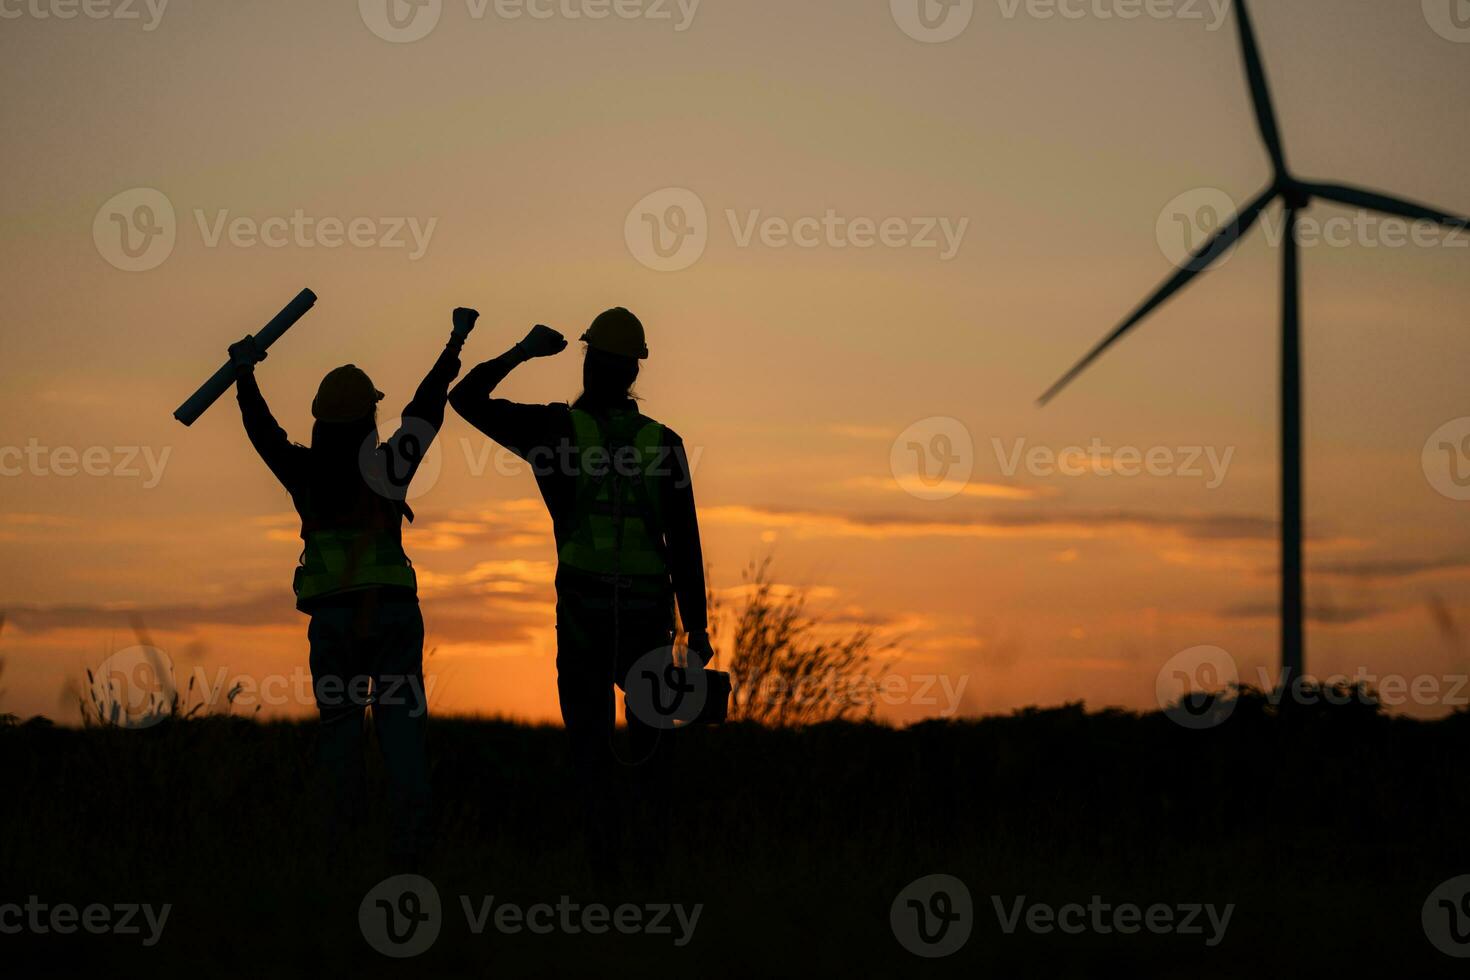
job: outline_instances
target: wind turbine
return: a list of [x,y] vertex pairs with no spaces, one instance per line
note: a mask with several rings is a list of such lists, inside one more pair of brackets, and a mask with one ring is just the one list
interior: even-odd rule
[[1272,182],[1193,252],[1162,285],[1039,398],[1044,406],[1118,340],[1223,255],[1253,227],[1267,206],[1280,197],[1285,210],[1280,378],[1281,418],[1281,687],[1303,673],[1302,459],[1299,273],[1299,245],[1296,239],[1297,216],[1316,198],[1414,220],[1423,220],[1463,229],[1468,221],[1433,208],[1347,185],[1321,183],[1297,178],[1287,167],[1283,145],[1264,70],[1245,0],[1235,0],[1236,21],[1257,124],[1272,164]]

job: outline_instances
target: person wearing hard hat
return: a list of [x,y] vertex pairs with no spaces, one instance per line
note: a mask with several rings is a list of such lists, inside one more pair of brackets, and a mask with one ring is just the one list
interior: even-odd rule
[[[501,356],[474,367],[450,393],[450,404],[467,422],[529,463],[553,522],[558,561],[555,577],[559,705],[589,804],[594,861],[608,861],[605,849],[621,814],[610,796],[615,685],[627,692],[628,670],[641,656],[671,647],[675,633],[675,605],[687,635],[690,669],[702,669],[712,656],[708,632],[704,568],[689,464],[681,438],[671,429],[639,412],[631,390],[648,352],[643,324],[621,306],[598,315],[584,335],[583,392],[572,404],[533,405],[492,398],[491,393],[513,369],[531,359],[559,354],[568,345],[561,333],[541,324]],[[668,791],[670,741],[629,707],[627,717],[633,762],[644,762],[645,789],[656,796]]]
[[355,823],[363,813],[365,786],[363,751],[365,708],[370,704],[390,786],[391,861],[398,866],[413,866],[426,848],[430,791],[424,748],[427,707],[422,671],[424,626],[418,602],[416,573],[402,546],[402,521],[414,519],[406,500],[408,487],[443,422],[448,388],[460,371],[459,354],[477,313],[456,309],[450,340],[402,413],[402,424],[386,442],[379,442],[377,408],[384,396],[361,368],[349,363],[326,374],[311,405],[314,422],[310,447],[292,443],[272,415],[256,381],[253,368],[266,357],[249,335],[229,348],[244,427],[252,445],[290,495],[300,519],[303,552],[293,580],[297,608],[311,617],[308,632],[313,691],[320,718],[320,752],[330,789],[331,809],[338,822]]

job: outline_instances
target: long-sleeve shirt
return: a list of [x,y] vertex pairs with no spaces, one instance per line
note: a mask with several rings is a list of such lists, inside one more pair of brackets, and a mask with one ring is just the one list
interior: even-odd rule
[[[491,393],[521,360],[510,352],[473,368],[450,393],[449,402],[464,419],[488,437],[530,464],[553,522],[558,548],[576,523],[575,510],[580,466],[570,406],[563,404],[525,404],[490,397]],[[704,568],[690,469],[682,440],[672,429],[664,425],[661,448],[670,465],[652,478],[663,480],[658,495],[672,586],[684,628],[692,633],[707,630],[707,617]],[[636,407],[630,399],[625,406],[631,411]]]
[[[292,442],[273,416],[251,371],[241,372],[235,385],[247,437],[270,470],[288,491],[303,522],[303,536],[312,528],[354,527],[366,520],[364,510],[372,510],[372,522],[390,525],[382,528],[396,534],[401,528],[401,517],[414,518],[404,499],[409,484],[443,422],[449,385],[459,373],[461,340],[452,340],[444,349],[402,413],[402,423],[394,434],[379,446],[377,461],[384,469],[385,483],[369,502],[378,505],[370,508],[355,506],[333,513],[313,505],[309,492],[312,482],[312,449]],[[382,521],[385,512],[395,517]]]

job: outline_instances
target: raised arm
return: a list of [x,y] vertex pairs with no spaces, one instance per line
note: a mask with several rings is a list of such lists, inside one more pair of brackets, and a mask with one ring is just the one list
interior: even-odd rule
[[555,355],[566,348],[567,342],[559,332],[542,325],[536,325],[525,338],[502,354],[471,369],[449,394],[449,402],[456,412],[479,431],[524,458],[539,446],[546,445],[556,432],[554,427],[556,414],[543,405],[527,405],[490,397],[497,386],[519,365],[535,358]]
[[459,356],[465,341],[479,314],[474,310],[459,308],[454,311],[452,333],[446,345],[404,409],[399,429],[386,440],[393,464],[390,471],[401,490],[405,490],[443,424],[449,385],[459,373],[461,365]]
[[429,423],[436,430],[442,426],[450,383],[458,376],[461,367],[460,356],[465,340],[459,336],[452,336],[416,390],[414,395],[403,411],[403,418],[420,419]]
[[247,337],[228,348],[230,359],[236,370],[236,392],[247,436],[259,455],[279,481],[289,490],[294,487],[298,457],[307,450],[291,443],[286,433],[275,420],[257,384],[254,373],[255,365],[267,356],[257,347],[252,336]]

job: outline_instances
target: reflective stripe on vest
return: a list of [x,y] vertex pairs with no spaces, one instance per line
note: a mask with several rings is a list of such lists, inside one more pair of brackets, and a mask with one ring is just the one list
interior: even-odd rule
[[301,566],[297,567],[294,585],[298,603],[337,593],[386,586],[416,589],[416,575],[399,541],[388,532],[357,530],[324,530],[307,532]]
[[668,570],[662,526],[658,482],[654,468],[667,462],[660,452],[663,441],[663,426],[636,413],[616,413],[608,419],[612,438],[606,440],[596,419],[589,413],[573,409],[571,415],[579,459],[576,494],[569,530],[559,548],[559,562],[572,568],[599,575],[667,576]]

